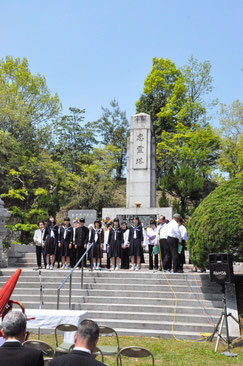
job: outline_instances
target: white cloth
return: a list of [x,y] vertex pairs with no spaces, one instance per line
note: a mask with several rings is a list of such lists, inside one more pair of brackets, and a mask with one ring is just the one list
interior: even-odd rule
[[166,229],[166,233],[167,237],[171,237],[176,238],[180,240],[181,240],[181,235],[179,227],[179,224],[173,219],[167,224]]
[[45,232],[44,228],[43,230],[38,229],[36,230],[35,231],[33,239],[36,246],[41,246],[43,242],[44,230]]
[[[31,329],[55,329],[57,325],[62,324],[72,324],[77,326],[83,320],[87,318],[87,311],[71,310],[61,310],[39,309],[26,309],[25,312],[28,318],[34,317],[36,319],[29,320],[27,323],[28,330]],[[64,341],[68,343],[74,343],[74,336],[75,332],[64,332]]]
[[165,224],[160,225],[162,224],[159,225],[157,230],[158,234],[158,239],[167,239],[167,235],[166,230],[167,223],[163,223]]
[[180,225],[179,228],[181,235],[182,240],[186,241],[187,239],[187,230],[185,226],[184,225]]

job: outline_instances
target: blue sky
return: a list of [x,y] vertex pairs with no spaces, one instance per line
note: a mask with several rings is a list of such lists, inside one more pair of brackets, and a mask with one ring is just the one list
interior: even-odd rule
[[[242,99],[243,69],[243,0],[237,0],[126,0],[57,0],[12,0],[6,1],[0,0],[1,10],[0,35],[0,58],[9,55],[16,57],[27,57],[32,72],[46,75],[47,83],[52,92],[58,92],[65,114],[69,106],[86,109],[86,122],[98,119],[101,113],[101,105],[106,107],[114,97],[118,100],[122,110],[126,110],[128,118],[135,112],[134,104],[142,92],[144,79],[151,69],[153,57],[169,58],[179,66],[186,65],[188,58],[192,55],[202,61],[207,60],[211,61],[214,80],[213,97],[217,97],[220,101],[228,104],[237,98]],[[217,124],[217,117],[213,122]]]

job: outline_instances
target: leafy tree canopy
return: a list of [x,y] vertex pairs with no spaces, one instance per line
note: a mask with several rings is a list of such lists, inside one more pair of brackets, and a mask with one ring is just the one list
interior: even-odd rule
[[229,106],[221,103],[220,116],[220,121],[221,127],[220,132],[222,140],[221,141],[221,153],[218,161],[219,167],[223,172],[227,172],[231,178],[238,175],[242,174],[243,170],[243,105],[238,99]]

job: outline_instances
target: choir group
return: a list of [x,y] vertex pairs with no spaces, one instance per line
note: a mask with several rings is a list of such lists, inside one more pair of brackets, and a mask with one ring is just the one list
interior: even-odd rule
[[[65,218],[63,223],[58,226],[52,216],[48,219],[46,227],[43,221],[39,223],[39,229],[35,231],[34,238],[34,242],[36,246],[37,266],[41,269],[41,257],[43,256],[45,268],[52,270],[57,261],[57,268],[66,269],[73,267],[85,252],[87,248],[91,247],[88,253],[87,258],[94,269],[100,269],[102,264],[103,252],[107,255],[106,264],[107,268],[112,270],[127,269],[139,271],[144,260],[144,251],[149,251],[149,269],[179,272],[183,272],[183,265],[185,262],[185,248],[187,237],[186,229],[179,214],[175,214],[170,222],[164,216],[160,216],[158,220],[158,226],[155,220],[150,220],[150,226],[145,229],[141,223],[138,217],[134,217],[132,225],[129,227],[126,222],[120,223],[117,218],[105,225],[99,220],[95,220],[93,225],[85,226],[85,219],[74,220],[72,228],[69,217]],[[84,267],[86,267],[86,255],[84,258]]]

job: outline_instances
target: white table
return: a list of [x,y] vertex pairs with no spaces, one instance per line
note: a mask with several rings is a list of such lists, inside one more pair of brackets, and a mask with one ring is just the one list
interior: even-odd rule
[[[27,329],[55,329],[57,325],[62,324],[72,324],[78,326],[79,323],[87,317],[87,311],[75,310],[60,310],[38,309],[25,309],[26,316],[29,318],[33,317],[36,319],[29,320],[27,323]],[[74,336],[75,332],[64,332],[64,341],[68,343],[74,343]]]

